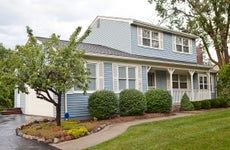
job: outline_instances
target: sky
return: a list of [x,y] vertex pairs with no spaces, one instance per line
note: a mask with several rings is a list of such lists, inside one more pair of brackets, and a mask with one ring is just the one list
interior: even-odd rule
[[131,18],[151,23],[156,24],[158,23],[157,14],[154,10],[154,6],[149,4],[147,0],[0,0],[0,42],[7,48],[14,49],[16,45],[21,45],[25,44],[28,38],[26,32],[26,26],[28,26],[32,29],[35,36],[50,37],[52,33],[56,33],[56,34],[61,36],[61,39],[66,40],[70,39],[68,38],[78,26],[82,27],[84,32],[91,23],[92,23],[96,16],[110,16],[127,18]]

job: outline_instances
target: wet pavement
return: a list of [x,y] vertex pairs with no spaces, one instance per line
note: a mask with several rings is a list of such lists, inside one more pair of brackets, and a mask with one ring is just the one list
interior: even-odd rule
[[32,121],[41,119],[43,118],[35,116],[19,115],[0,115],[0,150],[56,150],[58,149],[47,144],[39,142],[32,140],[27,140],[21,137],[17,136],[16,135],[15,129],[20,126],[27,123]]

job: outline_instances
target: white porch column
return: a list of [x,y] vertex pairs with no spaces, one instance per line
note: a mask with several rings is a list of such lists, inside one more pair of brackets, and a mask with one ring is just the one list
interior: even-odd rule
[[211,99],[211,89],[210,86],[211,88],[210,83],[211,83],[210,78],[210,72],[207,72],[207,81],[208,87],[207,85],[208,91],[208,98]]
[[168,71],[170,75],[170,91],[172,98],[173,96],[173,91],[172,78],[173,72],[176,70],[173,68],[168,68]]
[[194,70],[189,70],[190,77],[191,83],[191,101],[195,100],[194,99],[194,89],[193,80],[193,76],[195,72]]

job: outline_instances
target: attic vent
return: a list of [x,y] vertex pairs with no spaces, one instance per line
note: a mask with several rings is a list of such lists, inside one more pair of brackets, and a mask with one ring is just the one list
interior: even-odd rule
[[100,28],[100,19],[98,19],[96,23],[97,24],[97,28]]

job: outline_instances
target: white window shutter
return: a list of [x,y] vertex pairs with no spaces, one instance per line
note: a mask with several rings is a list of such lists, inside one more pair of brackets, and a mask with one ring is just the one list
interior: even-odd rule
[[193,54],[191,53],[193,53],[192,45],[192,41],[193,40],[189,39],[189,53]]
[[142,28],[138,27],[137,28],[137,37],[138,45],[142,45]]
[[136,89],[141,90],[139,91],[143,91],[142,86],[142,66],[138,66],[136,69],[136,76],[137,74],[136,79],[136,83],[137,81],[136,85]]
[[162,49],[163,49],[163,33],[161,32],[159,32],[159,48]]
[[172,51],[176,51],[176,36],[172,35]]
[[114,92],[118,91],[118,65],[113,63],[113,90]]
[[103,90],[104,88],[104,63],[102,62],[101,61],[98,65],[98,69],[99,75],[98,80],[99,78],[99,85],[98,83],[99,89],[99,90]]

